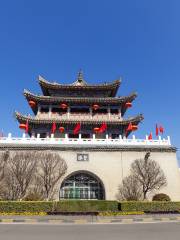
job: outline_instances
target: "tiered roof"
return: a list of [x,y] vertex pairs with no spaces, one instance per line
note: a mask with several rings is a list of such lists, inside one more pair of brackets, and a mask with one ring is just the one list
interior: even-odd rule
[[92,117],[88,117],[79,119],[74,117],[70,118],[65,116],[55,115],[51,118],[43,115],[36,115],[38,110],[38,104],[43,105],[47,105],[51,104],[53,106],[59,105],[65,103],[71,106],[84,105],[89,105],[98,104],[101,106],[106,106],[108,105],[114,107],[114,106],[118,107],[121,106],[121,116],[123,116],[126,110],[127,110],[126,103],[130,103],[137,97],[137,93],[133,93],[128,96],[115,97],[121,82],[120,79],[110,83],[96,84],[89,84],[85,81],[83,77],[82,72],[79,72],[77,79],[74,83],[68,84],[50,83],[40,76],[39,77],[39,83],[41,87],[42,91],[44,95],[36,95],[24,89],[24,95],[28,102],[33,100],[36,104],[31,108],[36,116],[35,117],[23,115],[17,112],[16,111],[15,115],[19,123],[24,123],[28,122],[31,127],[37,128],[44,125],[48,126],[55,122],[60,125],[74,125],[81,120],[81,125],[96,126],[100,126],[104,122],[106,122],[109,128],[113,127],[117,127],[122,130],[122,129],[126,129],[130,122],[131,124],[137,125],[143,120],[143,116],[141,114],[137,116],[126,119],[122,119],[122,117],[111,118],[107,117],[96,117],[96,115]]
[[[111,104],[116,105],[122,105],[123,103],[130,102],[135,101],[133,100],[137,97],[137,93],[133,93],[128,96],[114,97],[71,97],[66,97],[52,96],[48,96],[36,95],[32,93],[27,90],[24,90],[24,96],[26,97],[27,101],[32,100],[33,100],[36,102],[43,104],[59,104],[63,102],[70,103],[71,105],[76,104],[93,104],[95,103],[103,105]],[[37,113],[37,104],[33,109],[32,107],[33,112],[36,113]],[[125,106],[124,109],[125,111]]]
[[[58,124],[62,124],[73,125],[80,121],[78,120],[72,120],[66,119],[66,120],[58,118],[54,119],[40,119],[30,116],[23,115],[18,112],[15,112],[15,115],[17,119],[20,123],[26,123],[27,119],[29,123],[34,125],[39,124],[51,125],[54,121],[55,122]],[[120,118],[117,122],[117,120],[109,120],[107,119],[106,123],[111,125],[112,126],[128,125],[130,123],[136,124],[137,125],[144,119],[142,114],[141,114],[134,117],[131,117],[127,119],[121,120]],[[81,123],[83,125],[92,125],[96,124],[97,125],[101,125],[103,121],[94,119],[91,119],[87,120],[82,120]]]
[[108,83],[100,84],[89,84],[83,79],[82,72],[80,72],[77,79],[74,83],[70,84],[61,84],[54,82],[52,83],[44,79],[43,77],[39,76],[39,83],[41,87],[42,91],[45,96],[52,96],[57,94],[57,92],[59,96],[62,95],[64,95],[64,90],[66,93],[67,98],[69,93],[81,91],[89,96],[90,96],[89,91],[93,93],[98,96],[100,92],[103,92],[103,95],[106,97],[114,97],[116,94],[120,85],[121,81],[122,80],[116,80],[112,82]]

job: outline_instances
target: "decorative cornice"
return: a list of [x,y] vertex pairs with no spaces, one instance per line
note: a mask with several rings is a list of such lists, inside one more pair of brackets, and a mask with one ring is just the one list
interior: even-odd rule
[[[59,119],[38,119],[34,117],[30,116],[26,116],[21,114],[17,112],[15,112],[15,116],[17,120],[21,123],[26,123],[27,120],[29,123],[30,124],[41,124],[48,125],[53,123],[54,122],[58,123],[56,124],[73,125],[80,121],[78,120],[73,120],[65,119],[67,120]],[[139,124],[144,118],[142,114],[126,119],[117,121],[117,120],[111,120],[106,121],[106,123],[112,126],[115,125],[128,125],[130,122],[135,124]],[[105,121],[103,120],[95,120],[89,119],[91,120],[82,120],[81,123],[83,125],[93,125],[95,124],[100,125]]]
[[50,144],[50,145],[24,145],[19,146],[11,144],[0,144],[0,149],[1,151],[6,150],[18,151],[19,150],[35,150],[40,151],[44,150],[63,151],[72,151],[77,152],[81,151],[94,152],[98,151],[109,152],[145,152],[149,151],[154,152],[174,152],[174,153],[178,150],[174,147],[172,147],[166,146],[168,147],[152,146],[106,146],[108,145],[100,146],[91,146],[93,145],[86,146],[82,146],[77,144],[76,146],[70,146],[72,145],[64,146],[60,144],[58,145],[60,146],[54,145],[54,146]]
[[48,104],[51,103],[58,104],[63,102],[70,103],[88,103],[92,104],[95,103],[99,103],[104,104],[102,103],[109,104],[121,104],[127,102],[131,102],[137,97],[137,93],[135,92],[134,92],[127,96],[115,97],[66,97],[50,96],[38,95],[34,94],[29,91],[25,89],[24,90],[24,96],[25,96],[27,100],[33,100],[37,102],[40,102]]

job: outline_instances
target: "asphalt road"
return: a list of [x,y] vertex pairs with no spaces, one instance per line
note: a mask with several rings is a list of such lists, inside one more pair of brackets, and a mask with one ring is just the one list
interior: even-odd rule
[[139,224],[106,224],[102,225],[98,224],[88,225],[71,225],[67,224],[65,225],[54,225],[46,224],[42,225],[24,224],[4,224],[0,225],[0,240],[35,240],[55,240],[59,239],[66,240],[88,240],[92,239],[103,240],[150,240],[180,240],[180,223],[141,223]]

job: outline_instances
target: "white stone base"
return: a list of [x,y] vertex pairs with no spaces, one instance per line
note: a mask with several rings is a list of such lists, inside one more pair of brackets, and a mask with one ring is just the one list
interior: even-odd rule
[[[68,168],[66,175],[61,180],[58,184],[58,189],[56,197],[56,200],[59,200],[59,192],[62,181],[69,175],[77,171],[87,171],[96,175],[103,183],[105,190],[105,200],[115,200],[118,192],[118,187],[121,183],[123,178],[129,175],[131,163],[137,159],[144,158],[147,151],[151,151],[151,155],[150,158],[158,162],[164,172],[167,179],[167,185],[158,192],[165,193],[170,196],[171,200],[176,201],[180,201],[180,174],[176,154],[176,149],[169,144],[151,145],[145,143],[139,145],[130,143],[132,145],[115,144],[111,145],[106,143],[98,144],[80,144],[76,143],[71,144],[55,143],[49,143],[41,141],[39,144],[35,143],[27,144],[21,141],[5,142],[0,143],[0,151],[8,150],[13,152],[22,150],[29,151],[33,150],[40,151],[50,150],[60,154],[62,158],[66,161]],[[84,153],[89,155],[89,161],[77,161],[77,153]],[[155,192],[148,197],[151,199]]]
[[[105,200],[115,200],[118,192],[118,187],[124,177],[128,175],[130,170],[130,166],[133,161],[140,158],[144,158],[146,151],[136,152],[138,151],[115,151],[111,152],[105,151],[57,151],[63,157],[66,162],[68,166],[68,170],[66,174],[61,181],[62,182],[68,175],[73,173],[73,172],[86,170],[98,176],[101,180],[104,185],[105,189]],[[175,152],[152,152],[150,158],[158,162],[165,174],[168,183],[166,187],[162,188],[159,192],[165,193],[170,196],[171,200],[176,201],[180,201],[180,174],[177,161],[176,154]],[[77,153],[89,153],[89,161],[77,161]],[[153,195],[158,192],[155,192],[150,195]],[[57,200],[59,199],[59,195],[57,195]],[[150,199],[153,196],[149,196]]]

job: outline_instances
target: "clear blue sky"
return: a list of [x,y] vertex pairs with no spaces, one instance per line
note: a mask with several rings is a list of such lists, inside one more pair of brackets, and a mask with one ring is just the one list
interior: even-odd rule
[[138,97],[133,106],[128,112],[127,116],[143,113],[145,118],[136,135],[142,137],[155,129],[155,123],[161,123],[165,128],[165,135],[170,135],[175,146],[180,147],[180,97],[179,93],[180,81],[180,0],[153,0],[149,1],[143,0],[38,0],[26,1],[22,0],[10,1],[1,1],[0,10],[0,47],[1,115],[0,127],[5,133],[12,132],[14,136],[21,134],[16,121],[13,116],[13,111],[17,110],[25,114],[32,112],[22,94],[24,87],[35,93],[42,93],[36,79],[38,75],[43,75],[46,79],[63,83],[69,83],[75,80],[78,70],[82,68],[87,81],[91,83],[109,81],[123,77],[123,82],[118,95],[126,95],[133,91],[138,91]]

